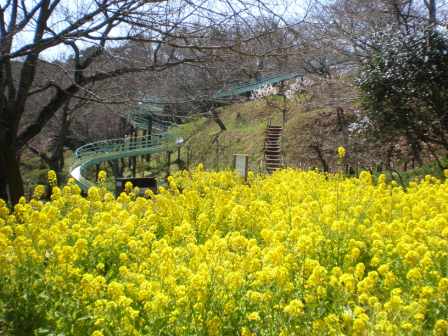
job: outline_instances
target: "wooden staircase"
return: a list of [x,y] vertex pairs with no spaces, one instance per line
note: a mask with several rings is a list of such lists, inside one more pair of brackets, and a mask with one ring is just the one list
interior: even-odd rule
[[265,135],[264,150],[264,160],[266,169],[268,173],[271,173],[278,169],[283,168],[283,159],[281,153],[281,148],[282,126],[273,126],[268,124]]

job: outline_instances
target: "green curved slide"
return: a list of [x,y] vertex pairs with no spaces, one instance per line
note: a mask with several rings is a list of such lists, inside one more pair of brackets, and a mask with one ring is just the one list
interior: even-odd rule
[[137,156],[152,154],[174,149],[178,146],[175,139],[171,137],[166,133],[147,135],[138,137],[130,138],[109,139],[90,143],[78,148],[74,153],[75,161],[70,170],[71,177],[75,179],[83,191],[86,191],[95,184],[84,177],[83,175],[86,169],[94,165],[107,161]]
[[[176,140],[165,131],[171,126],[175,124],[163,120],[163,114],[165,102],[159,97],[151,97],[142,106],[130,115],[130,121],[133,125],[135,129],[147,129],[150,123],[152,129],[158,129],[161,133],[132,138],[108,139],[87,144],[77,149],[74,154],[75,161],[70,170],[70,174],[77,182],[83,191],[86,191],[95,184],[82,176],[86,169],[94,165],[107,161],[137,156],[141,156],[171,150],[177,148],[180,144],[176,143]],[[296,72],[285,74],[276,74],[272,76],[268,76],[257,80],[236,85],[232,85],[229,89],[223,89],[217,92],[210,100],[215,103],[227,104],[232,102],[235,97],[242,96],[246,96],[252,92],[266,85],[273,85],[296,78],[304,78],[301,73]]]

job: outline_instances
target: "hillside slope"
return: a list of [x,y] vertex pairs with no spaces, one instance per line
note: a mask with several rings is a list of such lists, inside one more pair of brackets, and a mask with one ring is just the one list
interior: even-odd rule
[[203,117],[181,127],[183,133],[188,140],[185,149],[188,153],[190,165],[202,163],[209,169],[223,169],[231,167],[234,153],[241,153],[248,154],[250,169],[256,171],[263,171],[263,150],[264,134],[266,126],[270,122],[274,125],[282,125],[282,111],[286,108],[287,121],[284,127],[282,142],[283,157],[287,166],[301,167],[305,168],[316,167],[323,168],[323,160],[330,168],[334,163],[335,149],[340,145],[348,145],[344,139],[344,132],[338,132],[337,108],[342,109],[348,123],[355,109],[354,104],[356,97],[356,90],[345,81],[339,80],[315,82],[309,90],[298,95],[284,104],[283,98],[277,96],[238,103],[219,109],[219,115],[226,127],[226,131],[221,131],[217,123],[212,119]]

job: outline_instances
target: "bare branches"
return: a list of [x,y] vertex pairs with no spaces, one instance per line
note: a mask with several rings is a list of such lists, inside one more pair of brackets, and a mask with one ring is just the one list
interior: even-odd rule
[[53,85],[57,90],[57,92],[50,101],[49,103],[42,108],[34,122],[26,127],[20,134],[17,141],[17,148],[19,149],[23,146],[40,132],[46,124],[54,115],[59,108],[61,108],[66,101],[76,96],[79,91],[83,90],[86,85],[122,76],[126,74],[138,73],[146,71],[156,71],[160,72],[183,63],[193,62],[197,62],[197,59],[184,59],[179,61],[171,62],[158,66],[153,64],[143,67],[134,67],[120,68],[112,71],[104,72],[99,72],[91,76],[83,77],[80,82],[76,82],[64,89],[57,86]]
[[39,94],[51,88],[53,88],[60,89],[60,88],[55,82],[51,81],[45,85],[37,88],[31,91],[29,91],[28,96],[29,97],[33,96],[34,95]]
[[423,25],[430,29],[438,26],[445,31],[443,14],[447,6],[447,1],[443,0],[388,0],[370,1],[348,0],[333,0],[323,2],[314,15],[314,23],[319,33],[316,38],[330,41],[332,48],[354,60],[358,61],[369,55],[370,51],[378,49],[376,45],[372,42],[374,35],[383,32],[397,33],[402,32],[410,34]]
[[[296,45],[294,39],[283,37],[281,43],[268,45],[281,36],[280,29],[286,36],[290,20],[286,17],[287,7],[268,0],[87,0],[80,1],[65,0],[4,0],[0,6],[0,135],[0,157],[4,147],[11,152],[22,148],[39,133],[57,112],[72,100],[102,102],[106,101],[96,92],[100,83],[111,83],[125,77],[129,80],[147,73],[157,74],[172,68],[198,64],[210,66],[212,60],[229,59],[229,55],[238,55],[239,59],[274,57],[283,58],[288,56]],[[24,118],[31,99],[40,103],[33,107],[33,113]],[[42,59],[56,59],[56,52],[63,52],[66,56],[54,62],[44,63]],[[57,78],[41,78],[51,74],[42,75],[41,68],[44,73],[54,71]],[[11,173],[18,182],[20,174],[16,171]],[[118,89],[130,93],[132,87]],[[0,176],[5,168],[0,161]],[[0,195],[5,189],[5,185],[0,185]],[[118,102],[126,101],[126,97],[113,101]],[[283,3],[293,2],[297,0],[283,0]],[[127,54],[127,49],[131,50],[132,56]]]

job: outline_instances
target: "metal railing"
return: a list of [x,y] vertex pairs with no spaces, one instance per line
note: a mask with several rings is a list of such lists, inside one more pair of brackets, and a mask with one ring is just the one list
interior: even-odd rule
[[129,137],[103,140],[87,144],[76,149],[74,154],[75,159],[70,171],[72,176],[83,190],[86,191],[95,184],[83,177],[83,173],[88,167],[98,163],[119,158],[123,158],[154,153],[172,149],[180,146],[182,144],[177,142],[175,138],[166,133],[154,134],[136,137]]
[[113,139],[108,139],[95,142],[84,145],[76,149],[74,154],[76,160],[81,160],[102,154],[106,154],[116,152],[126,152],[160,145],[164,140],[169,141],[167,135],[161,134],[151,134],[153,135],[148,135],[136,137],[128,137]]

